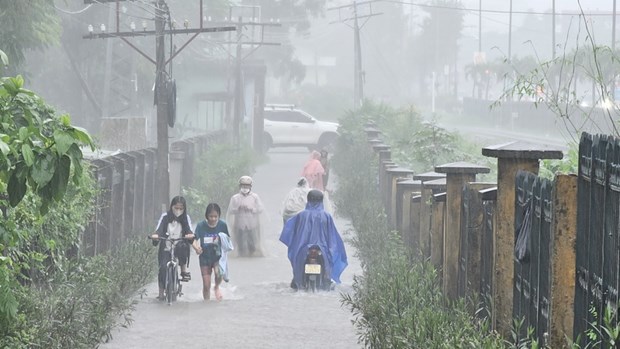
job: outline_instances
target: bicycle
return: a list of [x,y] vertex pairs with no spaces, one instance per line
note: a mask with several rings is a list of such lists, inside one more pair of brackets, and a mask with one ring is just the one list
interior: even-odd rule
[[[159,237],[160,243],[162,242],[171,241],[170,256],[170,260],[166,264],[166,274],[164,290],[165,294],[165,298],[168,305],[177,300],[178,297],[182,296],[182,285],[179,277],[178,268],[179,270],[178,260],[175,255],[175,251],[176,243],[180,241],[184,240],[184,238],[175,238]],[[153,239],[149,234],[148,238]]]

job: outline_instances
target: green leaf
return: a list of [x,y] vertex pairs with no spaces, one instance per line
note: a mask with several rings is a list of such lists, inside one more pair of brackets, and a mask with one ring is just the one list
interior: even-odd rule
[[19,85],[19,81],[14,78],[8,78],[3,81],[3,86],[8,93],[13,96],[17,95],[21,86]]
[[38,157],[32,168],[31,174],[32,178],[39,187],[42,187],[49,183],[56,169],[56,158],[50,155]]
[[4,66],[8,66],[9,62],[8,56],[1,50],[0,51],[0,61]]
[[70,116],[68,114],[64,114],[60,116],[60,120],[63,125],[69,127],[70,125]]
[[85,129],[78,127],[74,126],[72,132],[74,137],[78,139],[81,142],[92,147],[93,144],[92,139],[90,135]]
[[33,166],[34,160],[34,155],[32,150],[29,144],[28,143],[24,143],[21,148],[22,154],[25,162],[28,167],[29,167]]
[[75,141],[75,139],[68,133],[62,130],[55,130],[53,135],[56,143],[56,149],[59,155],[64,155],[70,147]]
[[82,168],[81,164],[83,157],[81,150],[77,144],[72,144],[67,153],[71,158],[74,169],[73,178],[75,185],[79,184],[80,178],[82,174]]
[[19,140],[23,141],[22,142],[29,138],[30,133],[27,127],[21,127],[18,132],[19,134]]
[[0,152],[1,152],[6,155],[7,154],[10,152],[10,149],[8,144],[6,143],[1,139],[0,140]]
[[69,156],[64,155],[59,159],[59,164],[56,170],[52,179],[52,184],[53,196],[54,200],[59,201],[62,199],[66,191],[70,173],[71,160]]
[[26,193],[26,179],[22,177],[22,178],[19,177],[17,171],[13,171],[13,172],[9,180],[7,191],[9,196],[9,202],[12,207],[16,207],[23,198]]

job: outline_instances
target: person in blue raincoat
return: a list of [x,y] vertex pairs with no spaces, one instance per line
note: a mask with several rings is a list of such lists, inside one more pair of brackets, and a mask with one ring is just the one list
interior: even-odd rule
[[313,189],[308,192],[306,208],[301,212],[291,218],[286,222],[279,238],[288,248],[288,257],[293,269],[293,280],[291,287],[299,289],[303,287],[303,278],[305,261],[309,248],[314,245],[319,247],[326,262],[326,271],[333,281],[340,284],[340,275],[348,264],[344,244],[330,214],[324,210],[323,201],[323,192]]

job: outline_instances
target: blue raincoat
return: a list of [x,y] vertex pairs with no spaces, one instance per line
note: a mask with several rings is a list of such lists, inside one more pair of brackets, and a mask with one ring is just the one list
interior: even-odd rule
[[348,264],[344,244],[337,230],[332,217],[329,213],[325,212],[322,202],[308,202],[304,210],[291,218],[286,222],[281,233],[280,239],[288,248],[288,257],[293,268],[294,280],[297,285],[302,285],[303,279],[305,261],[309,247],[316,245],[320,248],[327,265],[326,267],[332,280],[339,283],[341,274]]

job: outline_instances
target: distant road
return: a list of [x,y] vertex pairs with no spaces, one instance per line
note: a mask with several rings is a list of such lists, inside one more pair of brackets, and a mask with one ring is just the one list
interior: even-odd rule
[[499,128],[475,126],[467,126],[455,124],[441,124],[441,126],[452,132],[457,132],[468,139],[484,146],[488,146],[518,140],[547,145],[555,146],[564,151],[568,150],[571,140],[567,140],[555,135],[541,135],[540,132],[534,133],[527,133],[507,130]]

